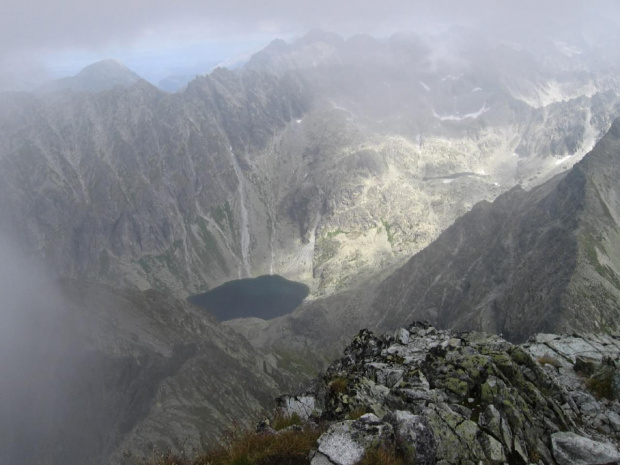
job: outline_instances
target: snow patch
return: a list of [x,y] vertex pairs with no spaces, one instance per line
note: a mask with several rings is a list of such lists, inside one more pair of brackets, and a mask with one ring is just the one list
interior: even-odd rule
[[577,47],[573,45],[570,45],[564,42],[560,41],[555,41],[554,43],[555,45],[561,53],[568,57],[571,57],[575,55],[579,55],[583,52]]
[[513,89],[509,89],[512,96],[516,99],[520,100],[534,108],[542,108],[555,103],[565,102],[581,96],[591,98],[599,92],[596,86],[591,80],[586,84],[561,83],[553,79],[545,83],[538,84],[530,90],[525,92]]
[[427,91],[425,92],[429,92],[430,91],[430,87],[425,83],[423,81],[419,81],[419,84]]
[[474,119],[479,117],[491,109],[485,103],[481,109],[476,112],[474,112],[462,115],[457,114],[453,115],[448,115],[442,116],[438,115],[433,109],[433,115],[442,121],[459,121],[464,120],[470,118]]
[[244,178],[236,157],[231,146],[229,152],[234,171],[238,181],[238,192],[241,215],[241,252],[244,270],[246,274],[246,277],[251,277],[251,270],[249,260],[250,232],[249,229],[249,215],[245,203],[246,191]]
[[446,76],[441,79],[442,82],[449,80],[457,80],[461,78],[465,74],[461,74],[457,76],[449,75]]

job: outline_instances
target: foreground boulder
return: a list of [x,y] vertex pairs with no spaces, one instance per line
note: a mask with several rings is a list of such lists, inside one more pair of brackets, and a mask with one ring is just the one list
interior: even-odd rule
[[[426,323],[416,323],[391,335],[377,336],[366,330],[359,333],[345,350],[344,357],[332,364],[312,388],[296,396],[285,396],[280,399],[281,408],[297,406],[297,398],[314,407],[311,417],[329,421],[330,425],[320,440],[312,464],[333,463],[347,465],[358,463],[369,449],[388,445],[396,449],[405,463],[432,464],[510,463],[575,464],[614,463],[620,460],[620,402],[614,396],[613,384],[619,371],[620,338],[609,336],[580,335],[564,336],[540,335],[523,345],[513,345],[497,336],[480,333],[462,333],[438,330]],[[591,372],[578,371],[585,366]],[[610,389],[598,389],[608,384]]]

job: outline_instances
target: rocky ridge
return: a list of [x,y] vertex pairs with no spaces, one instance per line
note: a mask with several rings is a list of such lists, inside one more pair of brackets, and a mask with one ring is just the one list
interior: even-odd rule
[[353,465],[361,460],[368,449],[382,445],[395,446],[407,463],[440,464],[508,463],[513,464],[603,464],[620,462],[620,335],[578,334],[564,335],[538,334],[522,345],[514,345],[497,336],[483,333],[438,330],[426,323],[415,323],[392,334],[377,336],[366,330],[361,331],[346,349],[342,358],[333,363],[311,388],[300,393],[279,398],[279,407],[290,414],[295,413],[305,418],[326,420],[331,423],[320,439],[312,460],[313,465]]

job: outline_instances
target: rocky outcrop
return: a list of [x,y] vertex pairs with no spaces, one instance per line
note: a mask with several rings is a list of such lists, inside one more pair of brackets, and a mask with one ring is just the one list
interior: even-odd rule
[[382,445],[394,447],[406,463],[433,464],[509,463],[514,464],[599,464],[620,462],[620,426],[617,422],[620,411],[620,397],[611,391],[592,391],[599,372],[607,372],[608,380],[620,375],[620,335],[577,334],[562,336],[539,334],[523,345],[514,345],[496,336],[483,333],[438,330],[426,323],[415,323],[390,335],[377,336],[366,330],[360,332],[346,349],[342,358],[332,364],[312,388],[297,396],[283,396],[278,402],[285,411],[302,398],[314,407],[309,417],[330,422],[330,426],[319,440],[319,447],[311,462],[315,465],[326,464],[352,465],[359,462],[368,450]]

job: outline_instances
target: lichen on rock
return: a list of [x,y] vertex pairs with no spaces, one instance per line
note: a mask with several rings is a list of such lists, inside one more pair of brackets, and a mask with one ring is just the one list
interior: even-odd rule
[[[583,443],[603,457],[620,457],[620,402],[616,399],[598,399],[588,391],[585,378],[574,370],[583,365],[572,349],[587,347],[595,363],[594,372],[611,367],[609,360],[620,355],[620,339],[610,336],[578,335],[533,338],[523,345],[512,345],[497,336],[474,332],[464,333],[436,329],[426,323],[415,323],[390,335],[377,336],[367,330],[361,331],[346,349],[342,358],[333,363],[305,396],[313,398],[317,409],[316,417],[331,424],[320,440],[312,464],[333,463],[352,465],[362,460],[366,450],[383,445],[395,448],[405,463],[427,464],[514,463],[572,463],[565,458],[576,445]],[[537,357],[549,350],[562,362],[557,365],[539,362]],[[348,420],[349,413],[360,410],[370,412],[355,421]],[[329,389],[334,380],[346,380],[346,388],[341,390]]]

